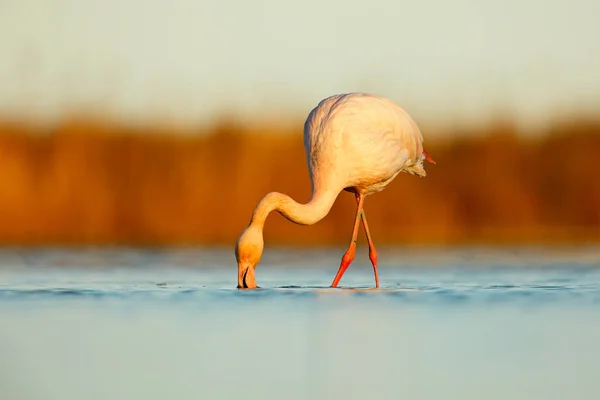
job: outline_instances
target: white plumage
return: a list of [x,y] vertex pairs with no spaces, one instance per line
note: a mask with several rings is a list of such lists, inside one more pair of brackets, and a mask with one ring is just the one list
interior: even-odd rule
[[376,251],[371,239],[363,207],[365,197],[382,190],[402,171],[422,177],[427,176],[423,166],[423,160],[433,161],[423,149],[423,137],[417,125],[407,112],[390,100],[379,96],[359,93],[351,93],[328,97],[320,102],[310,113],[304,125],[304,142],[307,162],[312,188],[312,199],[306,204],[299,204],[288,196],[277,192],[268,193],[255,208],[251,221],[238,240],[235,253],[238,264],[238,288],[256,287],[254,271],[261,257],[264,245],[262,232],[266,218],[271,211],[276,210],[293,222],[305,225],[314,224],[327,215],[339,193],[344,190],[355,193],[358,205],[351,243],[344,256],[332,287],[336,286],[354,257],[359,223],[362,218],[369,245],[369,254],[374,270],[376,287],[379,286]]
[[312,110],[305,123],[304,132],[304,141],[310,175],[319,179],[323,184],[355,189],[361,194],[369,194],[383,190],[386,184],[402,170],[423,177],[427,175],[423,167],[423,137],[418,127],[411,117],[401,108],[390,100],[378,96],[356,93],[328,97]]

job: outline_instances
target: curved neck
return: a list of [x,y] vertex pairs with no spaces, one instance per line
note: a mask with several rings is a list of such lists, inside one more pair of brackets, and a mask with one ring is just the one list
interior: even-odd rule
[[300,204],[287,195],[276,192],[269,193],[263,197],[255,208],[250,225],[257,226],[262,230],[267,217],[271,211],[276,211],[292,222],[302,225],[312,225],[324,218],[332,207],[340,191],[326,190],[316,190],[313,194],[309,202],[305,204]]

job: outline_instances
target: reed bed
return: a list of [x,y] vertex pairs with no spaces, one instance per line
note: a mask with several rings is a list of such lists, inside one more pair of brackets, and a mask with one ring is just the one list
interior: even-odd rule
[[[157,246],[208,244],[232,246],[260,198],[269,191],[285,192],[300,202],[306,202],[311,194],[305,159],[300,122],[296,130],[266,126],[242,126],[225,123],[216,124],[202,132],[186,132],[164,127],[131,127],[85,119],[65,121],[57,126],[41,128],[10,122],[0,124],[0,245],[114,245]],[[427,164],[428,177],[422,179],[403,173],[383,192],[368,198],[365,204],[367,217],[377,244],[470,244],[600,243],[600,122],[572,121],[553,126],[538,139],[525,139],[511,124],[498,124],[476,132],[455,131],[440,135],[426,134],[428,152],[438,165]],[[326,245],[348,243],[355,210],[354,195],[344,192],[339,197],[329,215],[317,224],[309,227],[292,224],[276,213],[268,217],[265,238],[269,245]]]

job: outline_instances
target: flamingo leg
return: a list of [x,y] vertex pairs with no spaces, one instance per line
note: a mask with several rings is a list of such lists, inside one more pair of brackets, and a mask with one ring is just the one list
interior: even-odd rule
[[[364,209],[361,209],[361,216],[363,223],[365,233],[369,247],[369,258],[372,264],[374,272],[376,288],[379,288],[379,279],[377,263],[378,259],[378,255],[371,237]],[[356,198],[357,204],[360,200],[360,196],[356,193]]]
[[353,229],[352,239],[348,249],[342,258],[340,266],[331,287],[336,287],[350,264],[354,260],[356,248],[356,244],[359,226],[364,200],[364,196],[359,196],[355,221]]

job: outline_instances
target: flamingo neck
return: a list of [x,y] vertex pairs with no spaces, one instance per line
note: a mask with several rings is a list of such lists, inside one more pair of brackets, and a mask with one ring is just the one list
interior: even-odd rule
[[327,215],[334,203],[340,191],[329,190],[325,191],[316,190],[307,204],[300,204],[287,195],[282,193],[274,192],[269,193],[262,198],[255,208],[250,225],[257,226],[262,230],[264,226],[266,219],[272,211],[276,211],[292,222],[302,225],[311,225],[316,223],[322,219]]

